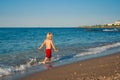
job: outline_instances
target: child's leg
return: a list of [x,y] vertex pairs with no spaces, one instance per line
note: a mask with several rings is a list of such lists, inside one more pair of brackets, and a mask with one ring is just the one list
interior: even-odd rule
[[51,64],[51,58],[48,58],[48,60]]
[[48,58],[46,56],[43,62],[45,65],[47,61],[50,63],[51,63],[51,58]]
[[46,56],[43,62],[45,65],[46,63],[46,62],[48,59]]

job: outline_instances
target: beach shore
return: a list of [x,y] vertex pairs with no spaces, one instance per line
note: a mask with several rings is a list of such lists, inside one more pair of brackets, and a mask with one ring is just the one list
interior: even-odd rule
[[111,55],[103,57],[96,58],[83,61],[78,62],[71,64],[69,64],[57,67],[54,67],[44,71],[35,73],[19,79],[20,80],[120,80],[120,52],[112,55]]

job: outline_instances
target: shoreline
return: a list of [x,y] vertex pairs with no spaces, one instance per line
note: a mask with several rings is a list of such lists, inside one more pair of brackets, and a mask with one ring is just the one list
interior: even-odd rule
[[62,80],[115,80],[120,79],[120,52],[118,52],[118,53],[106,56],[90,59],[74,63],[61,66],[57,67],[50,67],[50,69],[43,71],[34,73],[27,76],[23,77],[17,80],[59,80],[57,79]]

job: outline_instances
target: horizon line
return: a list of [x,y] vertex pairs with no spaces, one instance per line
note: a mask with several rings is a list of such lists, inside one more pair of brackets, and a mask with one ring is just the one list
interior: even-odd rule
[[0,25],[0,28],[77,28],[76,26],[72,27],[74,26],[15,26],[17,27],[13,26],[9,26],[1,27]]

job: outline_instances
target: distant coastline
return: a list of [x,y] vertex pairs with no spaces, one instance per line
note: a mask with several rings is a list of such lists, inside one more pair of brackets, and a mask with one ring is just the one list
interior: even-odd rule
[[120,28],[120,25],[110,25],[112,26],[106,25],[95,25],[91,26],[79,26],[79,28]]
[[106,24],[102,24],[98,25],[97,23],[97,25],[85,26],[78,26],[81,28],[120,28],[120,20],[115,21],[114,23]]

